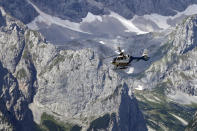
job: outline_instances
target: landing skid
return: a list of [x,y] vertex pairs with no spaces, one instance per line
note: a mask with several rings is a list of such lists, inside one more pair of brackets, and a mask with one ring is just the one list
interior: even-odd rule
[[123,67],[117,66],[116,67],[115,65],[114,70],[118,70],[121,69],[119,70],[123,69],[127,69],[129,67],[125,66]]

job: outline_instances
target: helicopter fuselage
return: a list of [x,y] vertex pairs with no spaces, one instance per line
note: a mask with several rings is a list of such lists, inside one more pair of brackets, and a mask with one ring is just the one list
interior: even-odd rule
[[121,55],[113,59],[113,61],[111,63],[117,68],[118,67],[123,68],[127,68],[133,60],[137,60],[137,61],[141,60],[148,61],[149,59],[149,57],[145,55],[141,57],[135,57],[127,55]]
[[[133,60],[139,61],[140,60],[148,61],[150,57],[148,57],[148,51],[146,50],[145,49],[141,57],[136,57],[124,54],[124,52],[119,48],[121,47],[118,47],[119,55],[117,57],[113,58],[112,62],[111,62],[114,66],[116,68],[121,67],[119,68],[124,69],[128,67]],[[113,55],[114,56],[109,56],[111,57],[115,56]]]
[[123,56],[119,56],[113,59],[112,64],[117,67],[119,66],[120,67],[124,67],[129,65],[130,61],[130,56],[125,56],[127,55]]

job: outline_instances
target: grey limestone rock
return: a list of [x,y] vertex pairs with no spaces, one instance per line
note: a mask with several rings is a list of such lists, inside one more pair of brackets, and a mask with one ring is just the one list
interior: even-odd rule
[[5,10],[8,13],[14,17],[20,20],[24,23],[26,24],[30,22],[37,16],[38,16],[38,14],[35,9],[34,9],[32,5],[28,4],[27,0],[1,0],[0,2],[0,6],[2,6]]
[[[42,114],[45,113],[52,115],[58,121],[81,126],[83,130],[93,130],[97,129],[106,130],[134,130],[138,131],[147,130],[143,116],[138,107],[137,100],[128,93],[128,86],[120,76],[101,61],[98,55],[90,49],[84,49],[75,51],[71,50],[59,50],[54,45],[47,43],[40,33],[27,29],[25,25],[5,13],[1,13],[6,24],[5,26],[0,27],[0,93],[1,111],[11,124],[17,130],[35,130],[35,120],[39,125]],[[110,118],[102,125],[97,125],[95,128],[95,121],[104,118]]]
[[163,45],[160,49],[155,55],[162,54],[163,54],[163,57],[159,60],[153,63],[148,70],[146,70],[142,78],[139,82],[135,83],[140,83],[148,87],[155,87],[162,83],[168,88],[171,93],[178,90],[186,93],[192,95],[197,95],[196,80],[196,73],[197,67],[196,54],[197,32],[196,34],[197,26],[197,16],[193,15],[183,20],[183,22],[179,25],[177,27],[170,35],[169,33],[169,40],[165,43]]

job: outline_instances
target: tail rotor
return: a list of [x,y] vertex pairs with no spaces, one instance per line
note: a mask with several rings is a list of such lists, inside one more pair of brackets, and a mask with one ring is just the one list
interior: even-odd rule
[[148,56],[148,50],[146,49],[144,49],[142,56],[143,60],[147,61],[151,58]]

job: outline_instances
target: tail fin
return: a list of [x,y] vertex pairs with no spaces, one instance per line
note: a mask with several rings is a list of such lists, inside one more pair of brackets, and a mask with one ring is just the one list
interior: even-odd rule
[[148,50],[146,49],[144,49],[142,56],[148,56]]
[[148,61],[150,57],[148,57],[148,50],[146,49],[144,49],[144,51],[142,55],[142,59],[146,61]]

